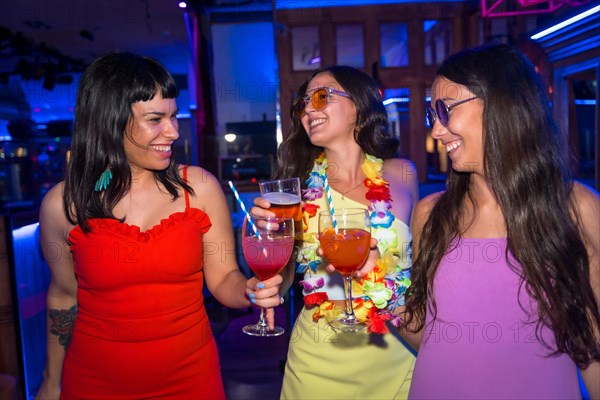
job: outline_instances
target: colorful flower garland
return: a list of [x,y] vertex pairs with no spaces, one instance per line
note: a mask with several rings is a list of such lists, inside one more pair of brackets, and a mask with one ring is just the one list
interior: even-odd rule
[[[398,242],[398,231],[391,226],[395,218],[390,211],[392,201],[389,189],[389,183],[382,178],[383,160],[366,154],[366,158],[361,167],[363,172],[367,177],[364,182],[368,190],[365,196],[371,203],[369,207],[371,224],[371,236],[377,239],[380,256],[376,263],[376,267],[359,281],[353,280],[354,310],[357,318],[366,323],[369,332],[384,334],[388,332],[385,321],[390,321],[396,328],[401,323],[400,318],[392,312],[397,306],[404,305],[404,293],[410,285],[410,263],[404,268],[400,258],[411,255],[407,248],[404,253],[399,246],[408,245]],[[318,205],[311,203],[323,197],[326,172],[328,164],[325,154],[321,153],[316,159],[312,170],[306,182],[308,188],[303,191],[304,202],[303,210],[304,226],[303,243],[298,252],[296,265],[298,274],[310,270],[315,273],[322,260],[316,254],[319,244],[315,232],[308,233],[308,219],[317,216]],[[305,307],[317,307],[312,318],[316,320],[322,317],[332,320],[338,317],[341,307],[335,307],[334,302],[329,300],[326,292],[319,291],[324,285],[324,279],[321,277],[316,280],[304,280],[300,282],[305,292],[311,292],[304,296]]]

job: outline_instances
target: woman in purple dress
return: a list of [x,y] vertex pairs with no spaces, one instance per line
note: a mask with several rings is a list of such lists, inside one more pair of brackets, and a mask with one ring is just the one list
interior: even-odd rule
[[531,63],[517,50],[507,45],[494,45],[463,51],[448,58],[440,68],[433,85],[431,104],[427,113],[433,136],[443,144],[451,161],[446,191],[427,196],[416,207],[412,225],[415,255],[407,305],[406,324],[416,332],[413,338],[420,345],[409,398],[544,398],[580,398],[577,374],[579,368],[591,398],[600,398],[600,314],[598,305],[600,292],[600,199],[597,192],[569,179],[559,133],[552,120],[544,88]]

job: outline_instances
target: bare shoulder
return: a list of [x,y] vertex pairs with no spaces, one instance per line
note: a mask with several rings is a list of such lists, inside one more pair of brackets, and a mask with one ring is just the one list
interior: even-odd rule
[[410,226],[414,206],[418,199],[418,178],[415,166],[412,162],[406,159],[396,158],[385,160],[383,167],[383,178],[388,181],[392,199],[393,199],[391,212],[398,218]]
[[39,219],[42,232],[50,233],[54,236],[59,235],[67,238],[68,232],[73,226],[72,224],[68,222],[63,206],[64,182],[61,182],[56,185],[45,195],[41,205]]
[[597,211],[600,206],[600,196],[598,192],[592,188],[588,186],[578,182],[574,182],[572,196],[573,194],[575,203],[579,209],[583,212]]
[[416,255],[419,251],[421,234],[424,226],[428,219],[431,211],[444,191],[433,193],[425,197],[418,202],[414,209],[413,216],[411,223],[411,231],[413,238],[413,249]]
[[435,205],[439,199],[446,191],[441,191],[439,192],[433,193],[421,199],[416,205],[414,210],[413,221],[413,226],[418,227],[420,232],[420,230],[427,220],[432,209]]
[[198,166],[189,166],[187,173],[187,181],[194,191],[194,195],[191,198],[191,202],[194,207],[204,210],[208,207],[210,208],[210,203],[217,202],[224,197],[221,186],[217,178],[210,172]]
[[600,214],[600,197],[599,193],[590,187],[580,183],[575,182],[573,186],[572,197],[573,195],[573,203],[575,206],[579,215],[579,220],[582,225],[582,230],[596,242],[600,237],[600,220],[598,217]]
[[389,181],[390,180],[393,179],[395,183],[400,184],[410,184],[417,181],[417,170],[414,164],[410,160],[401,158],[392,158],[384,161],[384,172]]
[[64,182],[61,182],[56,185],[50,189],[44,197],[41,204],[40,211],[40,219],[46,216],[50,216],[53,218],[59,217],[60,214],[66,218],[64,214],[63,204]]
[[200,167],[196,166],[188,166],[187,175],[187,180],[189,184],[193,188],[196,193],[205,191],[209,191],[220,185],[217,179],[213,174],[206,170]]
[[417,207],[426,208],[430,209],[436,204],[439,199],[446,191],[445,190],[432,193],[422,198],[417,205]]
[[64,191],[64,181],[62,181],[55,185],[47,192],[42,201],[42,206],[46,205],[51,204],[57,201],[61,201],[62,203],[62,198]]

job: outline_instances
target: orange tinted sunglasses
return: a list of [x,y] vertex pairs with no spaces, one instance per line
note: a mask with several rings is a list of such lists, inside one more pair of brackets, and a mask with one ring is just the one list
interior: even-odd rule
[[305,109],[309,102],[310,102],[314,110],[320,111],[324,109],[330,101],[331,97],[331,94],[334,94],[351,99],[351,96],[347,93],[328,87],[323,87],[315,90],[311,95],[307,95],[297,100],[294,106],[294,115],[298,118],[302,118],[306,114]]

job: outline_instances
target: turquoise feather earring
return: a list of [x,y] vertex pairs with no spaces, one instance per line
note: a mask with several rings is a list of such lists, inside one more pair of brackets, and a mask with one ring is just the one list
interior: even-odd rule
[[103,191],[107,188],[111,181],[113,176],[109,166],[102,174],[101,174],[99,178],[96,182],[94,189],[94,191],[99,192]]

